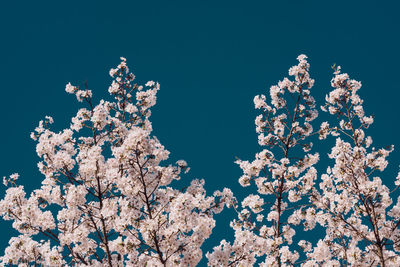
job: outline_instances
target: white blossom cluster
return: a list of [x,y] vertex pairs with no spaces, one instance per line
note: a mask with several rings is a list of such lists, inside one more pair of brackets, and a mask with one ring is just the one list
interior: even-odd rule
[[13,237],[0,260],[2,265],[85,266],[194,266],[202,259],[201,245],[210,235],[215,225],[214,214],[221,212],[225,204],[230,204],[232,195],[229,189],[215,192],[213,196],[206,196],[203,180],[193,180],[185,190],[174,189],[169,184],[174,180],[178,180],[182,171],[187,172],[189,168],[184,160],[180,160],[174,165],[161,165],[169,157],[169,153],[152,134],[152,126],[149,120],[151,107],[156,104],[156,95],[160,84],[151,81],[142,86],[134,83],[135,76],[129,71],[124,57],[121,64],[109,73],[114,78],[108,92],[115,98],[114,103],[102,100],[95,106],[92,102],[92,92],[67,84],[66,89],[67,93],[75,94],[78,100],[87,102],[88,108],[79,109],[69,128],[57,133],[48,129],[53,120],[50,116],[43,120],[30,136],[37,141],[36,152],[43,160],[37,164],[44,177],[41,187],[27,197],[23,187],[16,184],[18,173],[3,179],[5,185],[10,185],[0,203],[0,213],[4,219],[13,221],[13,226],[21,235]]

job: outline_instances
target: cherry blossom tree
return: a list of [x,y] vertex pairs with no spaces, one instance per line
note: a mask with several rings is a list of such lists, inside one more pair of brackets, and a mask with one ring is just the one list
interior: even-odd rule
[[[375,172],[382,171],[388,166],[387,156],[393,151],[393,146],[379,149],[371,148],[372,138],[366,135],[365,131],[373,122],[373,117],[364,115],[363,101],[358,94],[358,90],[362,87],[360,82],[350,79],[348,74],[341,73],[340,67],[334,67],[334,77],[331,82],[333,89],[326,97],[326,103],[322,110],[336,116],[335,125],[329,126],[329,122],[323,122],[320,131],[320,138],[324,139],[330,134],[338,137],[329,157],[334,160],[334,166],[327,169],[326,173],[321,176],[320,192],[315,191],[312,200],[318,211],[316,215],[317,220],[326,230],[326,234],[308,254],[309,260],[305,266],[314,266],[323,264],[333,266],[400,266],[400,234],[399,230],[400,220],[400,205],[398,200],[396,205],[391,207],[393,201],[391,196],[397,187],[391,191],[383,184],[381,178]],[[395,185],[400,186],[400,173],[395,180]]]
[[0,202],[0,213],[5,220],[13,220],[12,226],[21,234],[10,240],[4,256],[0,257],[1,264],[60,266],[64,265],[119,266],[194,266],[202,259],[201,245],[210,235],[215,223],[213,215],[222,211],[225,204],[230,204],[232,195],[229,189],[215,192],[213,196],[206,196],[203,180],[193,180],[186,189],[178,190],[169,185],[175,180],[179,180],[182,171],[186,173],[189,169],[185,161],[181,160],[171,165],[160,165],[170,154],[152,133],[152,125],[149,119],[151,112],[150,108],[155,105],[159,84],[149,80],[145,86],[134,83],[135,77],[129,70],[125,59],[121,58],[122,62],[109,73],[114,78],[108,92],[114,97],[113,103],[103,100],[96,106],[92,101],[92,93],[88,88],[82,89],[70,84],[66,85],[66,92],[75,95],[78,101],[86,103],[88,108],[81,108],[73,118],[70,127],[58,133],[51,131],[49,127],[53,120],[48,115],[30,136],[37,141],[36,152],[42,160],[37,164],[44,177],[41,187],[27,196],[23,186],[17,184],[18,173],[4,178],[4,184],[9,186],[4,197]]
[[256,194],[250,194],[239,204],[233,205],[239,217],[230,224],[235,233],[233,245],[223,240],[219,246],[215,247],[213,252],[207,254],[209,266],[250,266],[264,258],[261,266],[281,266],[292,265],[299,259],[299,255],[293,248],[293,238],[296,232],[294,228],[302,220],[306,219],[305,228],[311,227],[316,223],[308,214],[316,212],[313,208],[306,209],[305,201],[310,195],[317,176],[316,170],[313,166],[319,161],[319,153],[309,153],[312,146],[310,139],[314,129],[310,123],[318,116],[314,99],[309,93],[314,83],[309,74],[309,65],[304,54],[297,57],[299,64],[289,69],[289,75],[293,76],[293,80],[286,78],[270,88],[271,106],[267,104],[265,95],[255,96],[254,101],[255,107],[263,112],[255,120],[259,146],[263,147],[252,162],[236,160],[244,174],[240,177],[239,182],[244,188],[255,182]]

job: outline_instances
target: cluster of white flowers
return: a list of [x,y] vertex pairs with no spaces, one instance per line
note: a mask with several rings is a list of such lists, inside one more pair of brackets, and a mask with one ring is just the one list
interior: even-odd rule
[[[366,135],[366,130],[373,122],[373,116],[366,116],[362,100],[358,94],[361,84],[342,73],[340,67],[335,67],[331,83],[333,90],[325,97],[326,103],[321,109],[335,118],[332,122],[322,122],[315,132],[312,124],[318,115],[311,92],[314,82],[309,73],[309,64],[305,55],[299,55],[297,64],[289,69],[290,78],[285,78],[269,89],[270,102],[264,94],[254,97],[254,107],[262,112],[255,120],[258,143],[262,148],[252,161],[236,160],[243,173],[239,180],[240,186],[247,187],[253,184],[256,189],[239,202],[228,187],[207,197],[203,180],[194,179],[187,188],[180,190],[173,188],[170,184],[190,169],[186,161],[178,160],[176,164],[164,165],[170,153],[152,133],[152,125],[149,119],[160,85],[151,80],[143,86],[134,83],[135,77],[129,70],[125,57],[110,73],[113,80],[108,90],[115,100],[93,104],[91,90],[81,90],[69,83],[65,90],[88,104],[88,108],[81,108],[72,119],[70,127],[57,133],[49,130],[54,118],[46,116],[30,137],[37,141],[36,151],[41,160],[37,167],[45,177],[40,188],[27,197],[23,186],[17,185],[18,173],[3,178],[3,184],[9,187],[0,203],[0,214],[4,219],[13,221],[12,225],[21,235],[13,237],[0,260],[0,265],[88,266],[195,266],[201,261],[203,254],[200,246],[209,238],[216,223],[213,216],[223,210],[225,206],[233,208],[238,216],[229,224],[234,231],[234,239],[231,243],[224,240],[206,255],[209,266],[324,266],[400,266],[400,196],[394,204],[392,193],[400,186],[400,171],[394,182],[396,188],[390,191],[375,172],[385,170],[392,147],[378,149],[372,148],[372,138]],[[316,165],[320,159],[319,153],[313,152],[313,135],[319,135],[320,142],[333,135],[337,141],[327,156],[335,163],[318,177]],[[318,224],[325,229],[320,239],[302,240],[295,234],[301,231],[313,231]]]
[[[160,85],[152,81],[146,83],[145,87],[134,83],[135,76],[129,72],[125,59],[121,58],[122,62],[109,73],[114,79],[108,91],[116,99],[112,102],[102,100],[95,106],[92,102],[91,90],[80,90],[68,83],[66,91],[77,96],[78,101],[86,101],[89,107],[80,109],[72,120],[71,127],[58,133],[51,131],[48,126],[54,121],[50,116],[41,121],[31,137],[38,141],[36,149],[38,155],[43,160],[37,165],[45,177],[40,188],[36,190],[27,198],[23,187],[16,184],[18,173],[2,179],[5,185],[10,185],[0,203],[0,215],[7,220],[13,220],[13,226],[21,235],[10,240],[4,256],[0,258],[1,264],[59,266],[63,265],[118,266],[194,266],[202,259],[201,245],[210,235],[215,225],[214,214],[221,212],[225,205],[229,205],[234,197],[229,189],[215,192],[213,196],[206,196],[203,180],[194,180],[184,191],[170,187],[171,182],[180,178],[180,173],[190,171],[185,160],[180,160],[174,165],[162,166],[162,161],[169,159],[169,153],[152,134],[152,126],[149,120],[151,107],[156,104],[156,95]],[[48,242],[36,242],[44,237]]]
[[67,92],[71,94],[75,94],[77,98],[78,101],[81,102],[84,100],[86,100],[92,97],[92,91],[88,89],[84,90],[81,90],[77,87],[70,84],[72,83],[68,83],[65,88],[66,92]]

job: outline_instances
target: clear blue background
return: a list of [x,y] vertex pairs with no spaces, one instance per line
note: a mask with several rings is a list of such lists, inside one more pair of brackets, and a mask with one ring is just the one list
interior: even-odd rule
[[[242,172],[233,162],[235,156],[251,160],[259,149],[254,124],[255,113],[253,105],[253,96],[262,93],[268,94],[268,88],[287,75],[288,68],[296,63],[295,57],[302,53],[308,55],[311,66],[311,75],[317,80],[313,92],[319,104],[323,104],[324,95],[329,91],[329,82],[332,75],[331,64],[337,63],[354,78],[362,81],[361,95],[364,100],[367,113],[375,115],[375,123],[368,133],[373,136],[376,147],[393,144],[400,148],[398,110],[400,93],[399,76],[400,18],[398,1],[302,1],[33,1],[3,1],[0,7],[0,38],[1,118],[0,139],[2,151],[0,169],[1,176],[17,172],[21,174],[20,182],[30,191],[39,186],[42,178],[36,167],[35,143],[28,136],[46,114],[53,116],[56,122],[53,129],[60,130],[68,126],[78,107],[73,96],[67,95],[64,90],[66,82],[81,85],[87,81],[97,100],[106,97],[110,79],[107,71],[119,63],[119,57],[124,55],[139,81],[156,80],[162,84],[152,118],[155,134],[170,151],[172,160],[186,159],[193,170],[183,179],[204,178],[209,193],[230,186],[240,199],[250,191],[239,187],[237,180]],[[233,217],[233,212],[227,211],[217,217],[217,227],[204,249],[208,251],[222,239],[233,235],[227,224]],[[382,178],[391,185],[400,161],[400,149],[395,151],[390,158],[390,167]],[[0,251],[3,251],[13,231],[9,222],[1,222]],[[322,165],[331,163],[325,159]],[[327,150],[320,155],[325,157]]]

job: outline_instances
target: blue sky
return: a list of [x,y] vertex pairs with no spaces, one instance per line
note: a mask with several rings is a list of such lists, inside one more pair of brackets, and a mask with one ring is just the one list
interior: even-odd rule
[[[69,126],[70,119],[79,106],[72,96],[65,94],[65,83],[82,84],[87,81],[97,100],[107,97],[107,89],[111,81],[107,71],[119,63],[119,57],[124,55],[139,81],[156,80],[162,84],[152,118],[155,134],[171,153],[171,160],[186,159],[192,170],[184,179],[204,178],[209,192],[229,186],[241,197],[249,193],[247,189],[241,189],[237,181],[242,172],[233,162],[235,156],[251,160],[259,149],[254,124],[256,113],[253,106],[253,97],[258,94],[268,94],[268,88],[286,76],[288,68],[296,63],[296,57],[303,53],[308,55],[311,66],[311,76],[315,78],[314,95],[319,105],[323,104],[324,95],[328,93],[332,74],[331,65],[336,63],[353,78],[362,81],[363,86],[359,93],[364,100],[366,113],[375,114],[375,122],[368,132],[372,136],[377,147],[395,144],[395,150],[390,157],[390,166],[382,179],[390,184],[400,164],[398,111],[400,92],[398,65],[400,58],[400,19],[398,12],[400,5],[395,1],[303,1],[61,1],[8,1],[1,4],[0,13],[0,73],[2,94],[0,107],[1,121],[0,141],[2,148],[0,170],[1,177],[18,171],[21,175],[20,183],[25,185],[28,191],[38,187],[42,178],[36,166],[35,144],[28,135],[45,115],[54,116],[56,131]],[[228,213],[220,215],[212,239],[207,244],[208,248],[231,233],[225,224],[232,218]],[[10,235],[2,234],[0,238],[0,251],[4,250]],[[12,233],[10,223],[0,222],[2,233]]]

